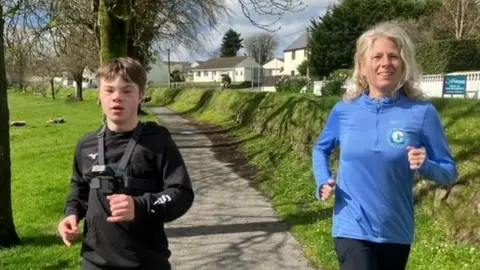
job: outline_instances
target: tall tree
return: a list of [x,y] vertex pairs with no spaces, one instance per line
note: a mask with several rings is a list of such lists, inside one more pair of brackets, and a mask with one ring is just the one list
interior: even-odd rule
[[5,31],[5,35],[4,39],[6,48],[5,49],[5,56],[6,70],[9,75],[12,82],[19,87],[22,91],[26,91],[26,81],[28,76],[31,75],[32,51],[33,44],[32,39],[32,35],[24,26],[20,29],[9,29],[7,25]]
[[11,196],[11,169],[10,142],[9,119],[9,112],[7,94],[6,75],[4,53],[4,21],[3,12],[4,6],[3,1],[0,1],[0,248],[8,247],[19,244],[20,241],[16,232],[13,218]]
[[441,7],[437,13],[436,11],[432,25],[439,34],[443,34],[442,37],[447,38],[463,39],[468,38],[476,38],[479,36],[480,28],[480,1],[476,0],[443,0]]
[[426,43],[430,42],[434,40],[438,37],[438,33],[435,29],[432,24],[433,16],[434,18],[435,13],[432,13],[431,16],[427,16],[416,19],[412,18],[394,20],[394,22],[404,29],[409,35],[412,40],[415,44]]
[[97,54],[92,54],[92,52],[98,52],[99,50],[92,31],[85,27],[81,26],[77,26],[76,28],[71,28],[63,43],[59,48],[61,63],[65,71],[69,73],[74,79],[76,86],[75,97],[76,95],[76,100],[83,101],[83,80],[84,70],[87,68],[94,71],[98,66],[99,60]]
[[315,77],[327,76],[336,69],[352,68],[353,58],[356,41],[363,32],[374,25],[383,21],[390,20],[410,18],[419,18],[428,13],[432,12],[432,7],[436,5],[438,1],[434,0],[417,1],[415,0],[344,0],[337,5],[333,5],[318,21],[313,20],[311,27],[311,35],[309,40],[310,56],[309,67],[311,75]]
[[232,57],[236,56],[239,50],[243,47],[242,43],[243,39],[240,38],[241,35],[233,30],[234,29],[229,29],[225,34],[222,40],[222,43],[220,53],[220,57]]
[[244,42],[247,53],[257,61],[261,66],[273,58],[278,45],[278,41],[276,37],[272,34],[267,32],[262,32],[249,36]]
[[131,16],[132,4],[130,0],[118,0],[114,1],[104,0],[100,0],[98,11],[99,9],[98,17],[99,25],[98,23],[100,38],[100,62],[103,63],[113,58],[127,56],[128,40],[128,36]]

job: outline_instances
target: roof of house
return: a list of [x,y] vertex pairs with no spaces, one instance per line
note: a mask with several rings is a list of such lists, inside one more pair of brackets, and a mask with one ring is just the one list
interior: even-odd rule
[[307,34],[305,31],[300,37],[299,37],[284,50],[284,52],[289,51],[297,50],[299,49],[303,49],[307,48],[308,41]]
[[247,56],[237,56],[233,57],[213,58],[199,64],[197,67],[191,69],[199,70],[197,69],[213,69],[230,68],[235,66],[243,61],[249,57]]

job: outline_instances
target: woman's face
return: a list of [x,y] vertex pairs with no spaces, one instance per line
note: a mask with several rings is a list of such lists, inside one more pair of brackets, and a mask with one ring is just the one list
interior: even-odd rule
[[368,63],[362,73],[367,79],[369,85],[370,91],[382,93],[385,95],[390,95],[394,91],[403,75],[404,67],[400,52],[395,42],[387,38],[378,38],[374,43],[372,48],[371,55],[367,55],[366,59]]

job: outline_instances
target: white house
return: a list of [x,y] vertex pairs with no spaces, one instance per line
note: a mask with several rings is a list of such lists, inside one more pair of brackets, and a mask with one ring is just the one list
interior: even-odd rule
[[226,74],[231,78],[232,82],[251,82],[252,80],[255,82],[261,80],[262,66],[257,63],[254,59],[248,56],[237,56],[233,57],[214,58],[206,61],[191,69],[193,73],[193,82],[221,82],[222,78],[222,74]]
[[299,75],[297,68],[303,61],[307,59],[307,51],[308,37],[306,31],[292,43],[284,50],[284,66],[283,75]]
[[283,75],[284,63],[284,59],[282,58],[275,58],[271,60],[263,65],[264,71],[264,75],[267,76],[278,76]]
[[192,69],[198,67],[204,61],[194,61],[190,63],[187,74],[185,74],[185,80],[188,82],[193,82],[194,78],[194,71],[193,73]]

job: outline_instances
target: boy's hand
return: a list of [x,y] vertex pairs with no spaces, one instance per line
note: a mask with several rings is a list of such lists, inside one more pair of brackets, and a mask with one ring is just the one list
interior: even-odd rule
[[126,221],[130,221],[134,219],[135,212],[134,201],[132,197],[124,194],[116,194],[107,196],[110,205],[110,209],[112,213],[112,216],[107,218],[107,221],[115,223],[116,222]]
[[63,241],[67,247],[71,247],[72,243],[71,242],[78,238],[80,235],[78,228],[78,217],[75,215],[71,215],[66,217],[59,223],[59,224],[57,229],[62,238]]

